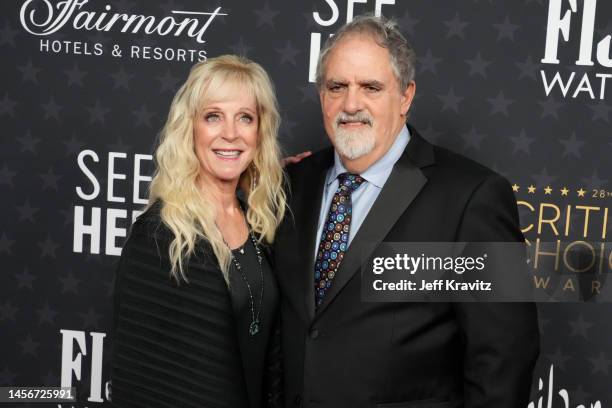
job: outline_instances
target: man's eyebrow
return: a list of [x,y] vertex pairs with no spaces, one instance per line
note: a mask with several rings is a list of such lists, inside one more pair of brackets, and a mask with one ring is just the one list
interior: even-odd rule
[[347,82],[342,80],[336,79],[330,79],[326,81],[326,85],[328,86],[339,85],[346,85],[347,83]]
[[380,81],[376,80],[364,80],[358,82],[360,86],[367,87],[385,88],[384,87],[384,83]]

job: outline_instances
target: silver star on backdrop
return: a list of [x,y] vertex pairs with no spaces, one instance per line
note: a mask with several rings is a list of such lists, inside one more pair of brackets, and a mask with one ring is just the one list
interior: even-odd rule
[[15,100],[11,99],[7,92],[5,93],[3,98],[0,102],[0,116],[7,114],[12,117],[14,114],[15,108],[18,104]]
[[79,68],[76,62],[72,65],[72,68],[68,70],[64,70],[64,72],[68,78],[68,87],[75,85],[82,87],[84,86],[83,80],[87,73]]
[[17,68],[21,71],[22,75],[22,82],[29,82],[38,83],[37,75],[42,69],[34,66],[31,59],[24,65]]
[[514,148],[513,153],[517,153],[517,152],[521,151],[527,154],[531,154],[530,145],[536,140],[533,138],[527,137],[525,130],[522,128],[518,136],[511,136],[510,138],[514,144]]
[[30,130],[23,136],[15,138],[21,145],[21,152],[25,152],[36,153],[36,145],[42,141],[42,139],[33,137]]
[[452,86],[446,95],[436,95],[443,103],[441,111],[443,112],[447,110],[451,110],[458,113],[459,107],[459,103],[466,98],[456,95]]
[[453,19],[443,22],[446,27],[447,27],[448,31],[446,37],[447,38],[457,37],[461,39],[465,39],[465,29],[469,24],[468,22],[462,21],[458,13],[455,13]]
[[20,206],[16,206],[17,210],[19,213],[19,221],[21,222],[26,220],[31,222],[35,222],[34,216],[39,210],[39,208],[33,207],[31,205],[29,199],[28,199]]
[[436,65],[443,59],[434,57],[430,48],[426,52],[425,56],[421,57],[416,57],[420,67],[419,72],[420,73],[430,72],[437,75],[437,69]]
[[268,2],[266,2],[263,7],[258,8],[253,10],[253,12],[257,17],[257,27],[259,28],[265,25],[274,30],[274,20],[280,13],[279,11],[271,9]]
[[580,150],[586,142],[577,139],[574,131],[571,135],[568,139],[559,139],[559,141],[564,147],[563,157],[570,156],[570,155],[580,159],[581,155]]
[[497,41],[499,41],[503,39],[507,39],[514,42],[514,33],[518,30],[520,26],[515,24],[510,23],[508,15],[506,16],[504,22],[499,24],[492,24],[498,32]]
[[472,59],[468,59],[465,61],[470,67],[469,76],[477,75],[478,74],[484,78],[488,77],[487,76],[486,70],[491,63],[490,61],[483,59],[479,51],[476,56]]
[[508,107],[515,102],[513,100],[505,97],[504,92],[500,91],[498,95],[494,98],[487,98],[487,99],[491,106],[491,110],[490,112],[492,115],[498,113],[502,114],[505,116],[509,116]]

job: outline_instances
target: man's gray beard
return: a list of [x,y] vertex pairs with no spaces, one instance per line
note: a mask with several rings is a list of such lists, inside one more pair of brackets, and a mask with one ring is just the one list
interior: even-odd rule
[[357,159],[371,152],[375,146],[375,137],[372,127],[369,126],[364,129],[358,130],[348,130],[336,125],[335,128],[335,134],[334,147],[340,155],[351,160]]

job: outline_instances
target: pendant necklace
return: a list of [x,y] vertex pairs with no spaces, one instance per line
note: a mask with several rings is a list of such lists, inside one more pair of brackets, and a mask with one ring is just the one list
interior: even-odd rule
[[[249,328],[249,335],[254,336],[260,331],[261,323],[261,313],[263,309],[264,279],[262,264],[262,257],[260,249],[254,236],[250,228],[249,229],[249,237],[255,249],[257,257],[260,276],[260,280],[261,286],[259,304],[256,314],[255,312],[255,304],[252,289],[240,263],[232,253],[232,260],[235,267],[238,271],[248,290],[251,315],[251,322]],[[244,246],[238,250],[241,254],[244,254]]]

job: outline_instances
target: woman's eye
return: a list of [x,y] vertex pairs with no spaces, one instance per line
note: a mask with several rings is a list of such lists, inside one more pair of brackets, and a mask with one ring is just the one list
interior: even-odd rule
[[252,116],[248,115],[242,115],[239,120],[245,123],[251,123],[253,120]]
[[205,116],[205,120],[208,122],[215,122],[219,120],[220,119],[218,114],[210,113],[206,115]]

